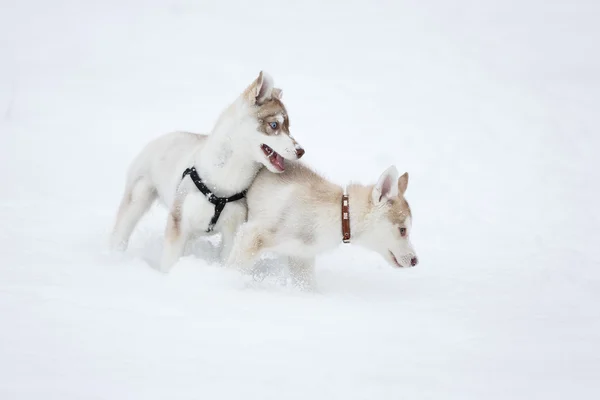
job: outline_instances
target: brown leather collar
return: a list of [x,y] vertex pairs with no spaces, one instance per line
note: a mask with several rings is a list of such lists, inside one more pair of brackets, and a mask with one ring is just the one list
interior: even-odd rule
[[347,194],[343,194],[342,201],[342,225],[343,243],[350,243],[351,234],[350,229],[349,205],[349,197]]

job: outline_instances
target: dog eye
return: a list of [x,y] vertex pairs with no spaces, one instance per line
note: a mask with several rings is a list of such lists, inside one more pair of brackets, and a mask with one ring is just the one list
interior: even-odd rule
[[406,236],[406,228],[402,227],[403,228],[399,228],[401,236],[403,237]]
[[271,128],[275,130],[276,129],[278,128],[278,122],[270,122],[270,124],[269,124]]

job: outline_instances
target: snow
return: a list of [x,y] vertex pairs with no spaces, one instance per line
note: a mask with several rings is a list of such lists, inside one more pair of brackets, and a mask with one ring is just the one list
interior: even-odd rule
[[[156,1],[54,2],[3,0],[0,21],[0,399],[399,399],[565,399],[594,399],[600,397],[600,216],[598,107],[600,103],[599,2],[494,1],[414,2],[355,1]],[[317,260],[318,294],[304,293],[282,283],[286,272],[279,270],[261,282],[211,263],[208,242],[194,243],[169,276],[160,274],[147,265],[160,257],[165,211],[157,207],[141,222],[124,257],[108,254],[107,241],[130,160],[154,136],[177,129],[208,131],[221,111],[264,68],[283,90],[293,135],[306,150],[305,160],[333,180],[373,182],[390,163],[411,174],[407,194],[414,216],[412,238],[421,262],[417,268],[396,271],[377,255],[347,245]]]

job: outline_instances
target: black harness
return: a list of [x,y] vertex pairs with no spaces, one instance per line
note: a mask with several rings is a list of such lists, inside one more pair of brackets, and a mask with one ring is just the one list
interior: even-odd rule
[[205,195],[208,201],[215,205],[215,210],[207,229],[206,232],[212,232],[214,227],[227,203],[239,200],[245,197],[247,190],[241,192],[229,197],[216,197],[211,191],[203,182],[197,172],[194,166],[185,170],[182,176],[182,181],[186,175],[189,175],[199,191]]

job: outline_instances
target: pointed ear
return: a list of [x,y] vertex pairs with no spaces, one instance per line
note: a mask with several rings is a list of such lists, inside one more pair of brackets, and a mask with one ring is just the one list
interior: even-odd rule
[[247,88],[245,92],[246,98],[250,104],[254,105],[257,104],[262,104],[266,99],[271,98],[273,89],[273,80],[270,75],[262,71],[259,74],[259,75],[251,85]]
[[409,175],[408,176],[408,172],[405,172],[398,180],[398,189],[399,193],[403,195],[405,192],[407,188]]
[[395,166],[391,165],[388,169],[386,169],[380,177],[377,183],[374,187],[372,193],[372,199],[374,204],[376,204],[387,201],[398,196],[398,186],[396,183],[398,179],[398,172]]
[[277,99],[280,100],[281,100],[282,96],[282,90],[279,88],[273,88],[272,93],[272,97]]
[[258,78],[262,77],[261,84],[257,89],[256,99],[256,103],[261,104],[263,101],[272,97],[272,93],[274,86],[273,79],[268,73],[261,71]]

